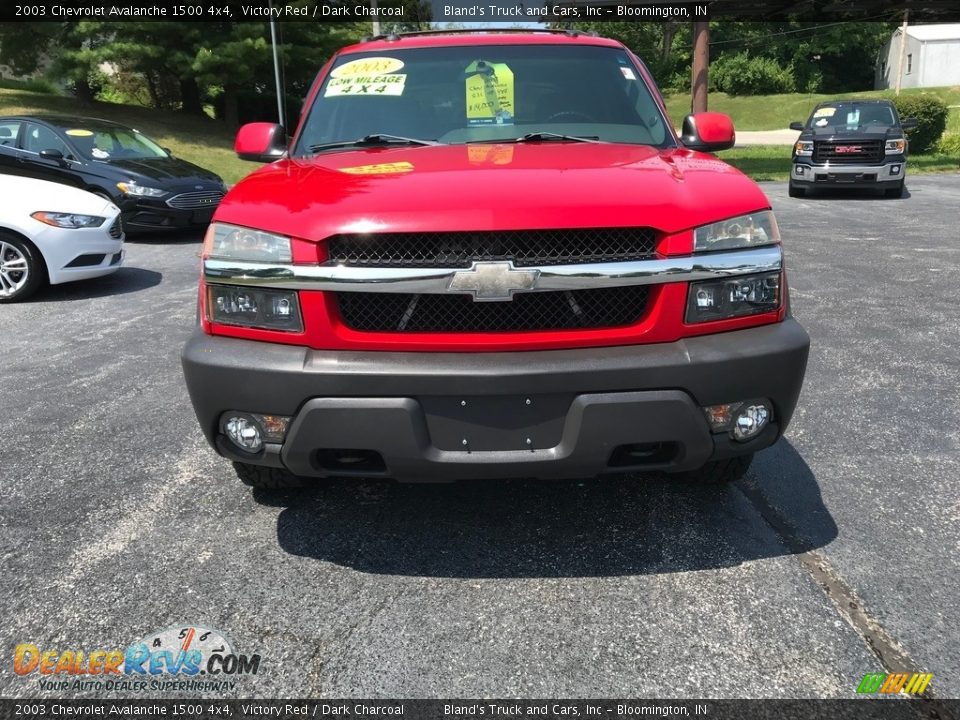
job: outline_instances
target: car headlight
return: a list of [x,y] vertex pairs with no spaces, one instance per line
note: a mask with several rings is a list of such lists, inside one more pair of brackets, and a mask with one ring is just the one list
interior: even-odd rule
[[132,181],[130,182],[120,182],[116,184],[117,188],[124,194],[139,197],[160,197],[167,194],[167,191],[157,188],[140,185]]
[[893,140],[887,140],[885,143],[885,154],[901,154],[905,152],[906,142],[904,139],[897,139]]
[[795,154],[798,156],[812,156],[814,148],[814,143],[811,141],[797,141],[794,146]]
[[695,229],[694,252],[737,249],[776,244],[780,242],[779,230],[773,211],[761,211],[702,226]]
[[778,271],[725,279],[691,283],[689,287],[685,320],[688,324],[713,321],[771,312],[779,309],[781,302],[781,272]]
[[297,293],[293,291],[211,284],[207,286],[207,317],[211,322],[223,324],[291,332],[303,332],[303,327]]
[[204,242],[204,257],[255,262],[268,262],[283,263],[292,261],[291,239],[287,237],[248,228],[221,223],[212,223],[207,230]]
[[98,227],[104,223],[106,218],[98,216],[70,213],[38,211],[31,214],[31,217],[41,222],[55,227],[73,229]]

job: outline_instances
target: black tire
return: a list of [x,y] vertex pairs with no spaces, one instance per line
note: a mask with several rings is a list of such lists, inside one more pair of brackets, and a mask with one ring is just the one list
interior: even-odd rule
[[790,181],[788,185],[788,193],[789,197],[798,198],[806,196],[806,190],[800,187],[791,181]]
[[251,487],[272,490],[283,490],[303,487],[304,483],[303,478],[294,475],[285,470],[278,468],[267,467],[238,462],[234,462],[233,466],[239,479],[245,484]]
[[[0,259],[0,268],[4,268],[0,282],[0,303],[11,303],[20,301],[30,296],[46,282],[46,268],[42,257],[36,247],[19,236],[8,232],[0,231],[0,252],[4,255]],[[24,270],[17,269],[22,265]]]
[[898,185],[892,188],[889,188],[884,191],[884,198],[898,198],[902,197],[905,183],[902,180]]
[[720,460],[709,462],[698,470],[678,474],[677,477],[687,481],[705,484],[727,484],[740,479],[745,475],[753,459],[753,452]]

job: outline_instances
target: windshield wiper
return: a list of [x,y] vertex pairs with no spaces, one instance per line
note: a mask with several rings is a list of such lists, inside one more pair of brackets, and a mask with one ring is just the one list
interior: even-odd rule
[[360,139],[312,145],[308,147],[308,152],[315,153],[332,149],[352,147],[378,147],[396,145],[421,146],[429,146],[441,144],[436,141],[406,137],[382,133],[367,134]]
[[580,136],[541,131],[526,133],[525,135],[515,139],[511,142],[528,142],[559,141],[589,142],[596,143],[601,142],[598,136]]

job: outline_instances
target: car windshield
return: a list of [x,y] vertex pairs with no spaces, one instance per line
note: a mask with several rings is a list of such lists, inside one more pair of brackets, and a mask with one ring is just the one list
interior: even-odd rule
[[168,153],[156,143],[134,129],[112,124],[88,123],[79,121],[75,124],[60,124],[59,128],[83,156],[91,160],[109,161],[113,160],[163,158],[168,157]]
[[849,102],[851,103],[833,103],[819,107],[813,113],[808,122],[808,127],[813,129],[828,128],[835,130],[854,130],[871,126],[887,128],[896,126],[896,119],[892,107],[885,104]]
[[410,144],[413,139],[452,144],[517,141],[559,142],[596,141],[671,147],[676,143],[657,102],[623,49],[597,46],[511,45],[464,46],[393,49],[339,56],[315,98],[292,155],[302,157],[343,147],[363,138],[363,144]]

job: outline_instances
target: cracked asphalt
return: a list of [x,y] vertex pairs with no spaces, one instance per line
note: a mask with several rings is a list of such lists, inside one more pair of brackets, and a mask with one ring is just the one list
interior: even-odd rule
[[126,268],[102,280],[47,289],[29,303],[0,307],[0,577],[0,696],[84,696],[40,690],[37,676],[12,673],[13,646],[30,641],[47,650],[121,648],[159,628],[194,623],[220,629],[241,653],[262,655],[258,674],[235,677],[235,697],[850,697],[864,673],[914,668],[935,674],[931,686],[938,697],[960,696],[960,311],[960,174],[908,178],[909,196],[895,201],[859,195],[790,200],[784,183],[764,184],[785,236],[793,310],[813,338],[809,368],[799,407],[786,439],[759,455],[747,478],[728,488],[703,488],[646,476],[556,483],[522,481],[413,486],[339,480],[312,491],[273,495],[248,490],[204,443],[180,376],[179,351],[194,322],[199,236],[167,236],[130,240]]

